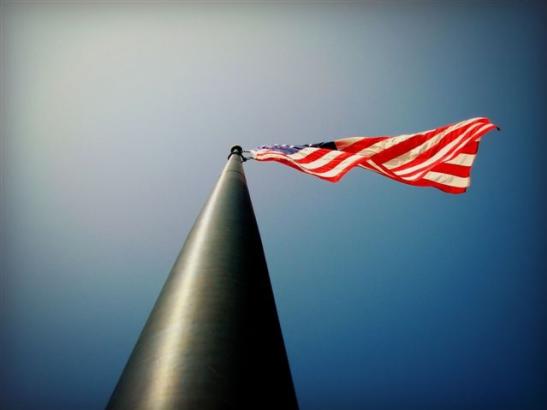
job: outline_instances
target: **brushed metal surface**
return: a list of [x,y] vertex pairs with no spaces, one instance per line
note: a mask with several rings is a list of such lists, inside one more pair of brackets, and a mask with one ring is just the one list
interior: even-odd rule
[[234,153],[229,159],[211,195],[191,230],[128,361],[108,404],[107,409],[294,409],[298,407],[261,241],[245,179],[241,156]]

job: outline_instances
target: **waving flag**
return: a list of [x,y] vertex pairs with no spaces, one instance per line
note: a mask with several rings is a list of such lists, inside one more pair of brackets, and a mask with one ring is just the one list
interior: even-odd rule
[[431,186],[450,193],[464,193],[470,185],[470,171],[477,154],[480,140],[487,132],[497,128],[488,118],[480,117],[422,132],[392,137],[387,136],[373,137],[351,137],[323,143],[303,145],[276,145],[262,146],[250,151],[251,158],[260,161],[276,161],[331,182],[337,182],[348,172],[355,167],[360,167],[374,171],[402,183],[418,186]]

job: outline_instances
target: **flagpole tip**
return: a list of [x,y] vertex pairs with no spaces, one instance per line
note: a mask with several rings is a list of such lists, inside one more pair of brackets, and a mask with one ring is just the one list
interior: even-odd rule
[[230,153],[233,154],[242,155],[243,150],[241,146],[237,145],[235,145],[230,148]]
[[242,147],[238,145],[235,145],[230,148],[230,153],[228,157],[228,159],[233,155],[238,155],[241,157],[242,161],[246,161],[246,159],[243,155],[243,151]]

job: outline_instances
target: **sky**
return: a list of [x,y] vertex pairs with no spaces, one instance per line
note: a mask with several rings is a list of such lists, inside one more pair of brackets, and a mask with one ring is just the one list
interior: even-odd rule
[[218,178],[231,145],[304,144],[357,135],[396,135],[420,131],[477,116],[487,116],[502,129],[484,136],[468,193],[457,196],[402,184],[357,168],[335,185],[274,163],[245,162],[246,175],[263,242],[298,400],[302,410],[355,409],[543,409],[547,404],[546,216],[544,154],[547,147],[544,128],[546,101],[546,7],[534,2],[384,2],[366,3],[286,2],[282,3],[4,2],[0,5],[1,183],[0,208],[0,406],[6,409],[103,409],[190,228]]

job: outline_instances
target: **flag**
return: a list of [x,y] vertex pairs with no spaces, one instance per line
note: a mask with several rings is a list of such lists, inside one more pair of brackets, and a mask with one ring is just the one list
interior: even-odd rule
[[298,145],[265,145],[249,151],[250,158],[259,161],[277,161],[303,172],[331,182],[337,182],[348,172],[355,167],[359,167],[374,171],[387,177],[406,184],[417,186],[432,186],[445,192],[457,194],[465,192],[469,186],[471,168],[476,157],[481,137],[497,127],[487,118],[479,117],[434,129],[417,133],[391,137],[387,136],[369,137],[351,137],[316,144]]

